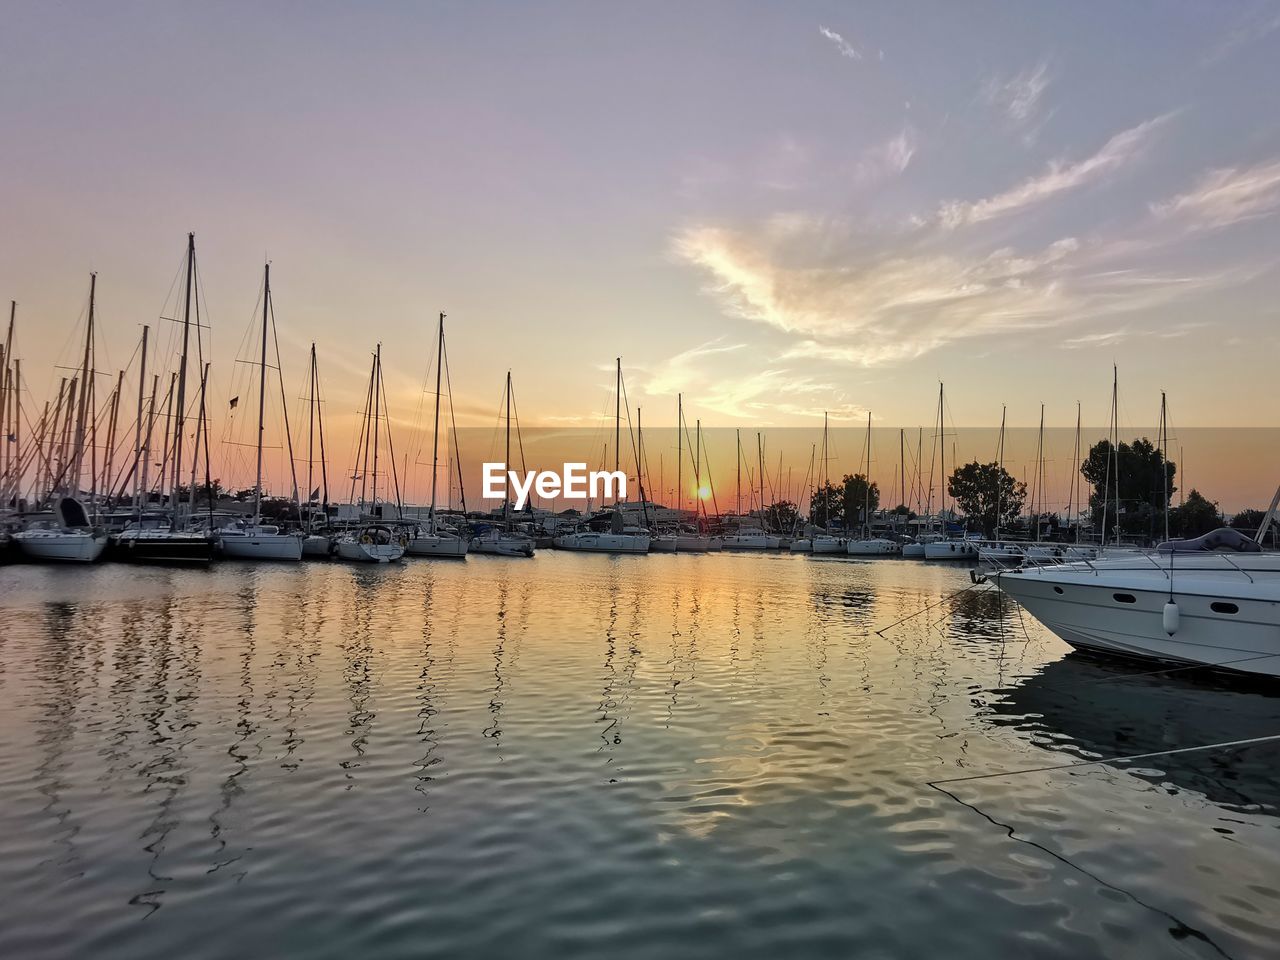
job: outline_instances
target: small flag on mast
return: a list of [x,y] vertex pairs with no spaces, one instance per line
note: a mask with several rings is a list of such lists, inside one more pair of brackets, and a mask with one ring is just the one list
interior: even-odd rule
[[240,397],[236,396],[230,399],[229,408],[233,410],[237,407],[239,399]]

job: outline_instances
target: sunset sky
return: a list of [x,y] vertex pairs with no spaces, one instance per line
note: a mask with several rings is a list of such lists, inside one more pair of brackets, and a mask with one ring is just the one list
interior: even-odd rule
[[346,450],[374,344],[381,340],[393,414],[411,421],[421,396],[439,310],[449,313],[451,371],[460,424],[491,426],[509,367],[528,423],[594,426],[611,403],[613,357],[623,356],[632,404],[644,404],[646,423],[672,423],[681,390],[690,415],[716,427],[812,427],[826,409],[839,425],[931,426],[939,380],[945,380],[953,423],[971,425],[1036,424],[1042,400],[1051,426],[1074,426],[1078,399],[1087,424],[1106,425],[1113,362],[1120,366],[1122,423],[1153,425],[1164,388],[1175,426],[1275,426],[1280,306],[1280,3],[727,3],[611,5],[584,2],[511,4],[11,4],[0,33],[1,300],[18,300],[18,348],[35,402],[56,390],[55,363],[72,363],[91,270],[98,271],[101,368],[127,364],[143,323],[159,324],[190,230],[195,230],[213,345],[215,408],[234,392],[233,360],[253,320],[264,258],[269,258],[290,396],[303,393],[307,346],[316,339],[337,447]]

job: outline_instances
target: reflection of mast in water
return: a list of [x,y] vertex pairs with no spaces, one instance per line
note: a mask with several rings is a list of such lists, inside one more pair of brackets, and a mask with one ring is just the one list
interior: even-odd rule
[[[423,627],[420,659],[422,664],[415,698],[420,706],[417,712],[419,720],[417,736],[426,747],[424,754],[412,764],[417,768],[415,789],[425,797],[428,792],[428,786],[435,778],[430,769],[443,761],[437,754],[440,736],[436,719],[440,712],[438,704],[438,688],[452,673],[456,649],[456,630],[445,630],[445,648],[438,654],[435,648],[434,627],[435,582],[432,569],[428,568],[423,600]],[[462,614],[462,594],[460,590],[456,595],[458,602],[451,618],[452,624],[460,623]],[[436,665],[441,664],[440,677],[436,673]]]
[[[291,772],[298,769],[303,761],[300,750],[305,740],[300,731],[304,728],[307,709],[314,695],[317,679],[316,664],[321,652],[321,631],[326,620],[324,608],[328,590],[315,590],[314,567],[298,571],[298,591],[290,600],[291,608],[297,610],[301,636],[293,661],[295,673],[286,686],[286,711],[283,720],[283,742],[287,751],[280,764],[282,768]],[[276,667],[282,674],[288,667],[292,643],[286,642],[279,645]],[[292,623],[294,618],[286,618],[286,623]]]
[[259,727],[253,716],[254,691],[253,682],[253,662],[256,655],[257,638],[256,634],[258,593],[251,578],[237,594],[243,614],[243,622],[240,631],[244,638],[240,661],[240,695],[236,703],[237,717],[236,731],[238,737],[225,752],[235,761],[235,767],[222,783],[220,790],[221,804],[209,817],[211,838],[218,844],[217,859],[210,874],[240,860],[244,853],[228,855],[224,820],[235,800],[246,791],[240,779],[248,772],[251,753],[249,747],[250,739],[256,736]]
[[[599,735],[602,742],[596,752],[607,751],[606,764],[612,764],[614,759],[613,747],[621,746],[623,725],[630,713],[629,700],[639,658],[639,624],[642,620],[643,604],[638,593],[634,596],[632,621],[627,640],[627,656],[620,669],[615,666],[619,636],[618,626],[620,607],[620,582],[618,568],[611,564],[608,594],[609,605],[605,632],[606,648],[604,668],[604,685],[601,695],[598,722],[601,726]],[[612,777],[609,782],[616,782],[617,777]]]
[[43,629],[46,645],[36,655],[35,674],[41,689],[36,701],[45,709],[36,723],[38,741],[44,756],[35,769],[36,791],[47,801],[42,809],[57,823],[61,833],[55,840],[66,849],[66,856],[55,864],[69,868],[68,878],[82,872],[83,868],[74,840],[81,828],[75,822],[72,810],[64,804],[63,791],[68,785],[60,779],[60,773],[68,764],[64,757],[76,735],[75,714],[81,696],[76,688],[77,664],[91,662],[80,658],[76,642],[76,607],[74,603],[56,602],[45,604],[46,622]]
[[507,602],[509,586],[508,579],[504,575],[498,583],[498,625],[496,642],[493,649],[494,659],[494,687],[489,706],[490,722],[482,732],[484,736],[493,739],[498,752],[498,757],[501,761],[501,719],[503,688],[505,684],[503,673],[503,665],[507,635]]
[[381,591],[365,579],[374,575],[365,573],[364,568],[353,568],[353,592],[349,599],[351,615],[342,647],[345,662],[343,672],[351,710],[344,735],[348,737],[355,757],[339,762],[347,779],[353,780],[352,771],[361,766],[369,736],[376,714],[366,709],[372,693],[373,674],[371,662],[374,651],[372,636],[374,627],[372,621],[375,605],[381,601]]

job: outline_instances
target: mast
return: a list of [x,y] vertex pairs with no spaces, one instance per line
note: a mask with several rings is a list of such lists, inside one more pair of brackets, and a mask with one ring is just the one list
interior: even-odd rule
[[86,416],[93,417],[93,412],[91,408],[86,411],[89,394],[88,386],[90,382],[94,328],[96,292],[96,272],[90,274],[91,282],[86,334],[80,378],[80,392],[76,405],[74,443],[70,457],[70,467],[67,478],[69,495],[79,496],[80,476],[86,432]]
[[697,489],[697,498],[695,502],[695,523],[697,519],[697,509],[700,504],[704,518],[706,517],[705,501],[702,496],[701,473],[701,442],[700,417],[695,422],[695,454],[694,459],[695,481]]
[[[1116,425],[1117,418],[1116,407],[1118,396],[1118,367],[1113,363],[1113,386],[1111,402],[1111,423],[1109,424],[1111,436],[1104,478],[1104,499],[1102,517],[1102,525],[1100,535],[1100,548],[1105,547],[1107,538],[1107,521],[1110,492],[1111,466],[1114,457],[1118,474],[1118,460],[1115,437],[1117,432]],[[1117,529],[1118,527],[1119,493],[1119,481],[1117,476],[1116,488],[1117,492]]]
[[[198,470],[202,441],[205,449],[206,469],[206,479],[209,479],[206,395],[207,380],[210,366],[210,362],[205,362],[201,371],[199,391],[199,400],[196,419],[196,431],[193,444],[193,458],[189,494],[189,515],[194,517],[197,488]],[[206,483],[210,515],[213,508],[213,493],[211,483]]]
[[378,477],[380,418],[381,401],[381,344],[377,343],[375,356],[373,388],[374,392],[372,412],[373,420],[373,465],[371,487],[371,512],[375,517],[380,516],[377,512],[377,487]]
[[1162,463],[1164,503],[1163,507],[1164,521],[1164,538],[1166,542],[1170,540],[1169,521],[1169,502],[1170,498],[1169,483],[1168,456],[1167,452],[1168,446],[1167,411],[1166,394],[1161,390],[1161,412],[1160,416],[1162,440]]
[[1002,415],[998,443],[998,464],[999,470],[996,477],[996,510],[994,534],[995,541],[1000,539],[1000,522],[1002,515],[1002,484],[1004,471],[1005,434],[1006,424],[1007,406],[1002,403]]
[[939,447],[940,477],[942,486],[941,495],[942,510],[944,515],[942,523],[942,531],[945,537],[947,532],[945,515],[948,495],[948,487],[945,470],[945,435],[943,391],[945,386],[940,381],[938,415]]
[[905,506],[907,502],[907,493],[905,483],[905,429],[900,427],[900,485],[901,503]]
[[179,525],[178,496],[182,458],[185,411],[185,401],[192,297],[194,278],[194,261],[195,257],[194,232],[188,234],[188,244],[184,304],[182,349],[177,377],[176,415],[172,422],[174,442],[170,503],[172,513],[171,528],[177,530]]
[[[506,381],[505,398],[505,447],[504,464],[507,470],[510,470],[510,462],[511,398],[512,384],[511,371],[508,370]],[[509,521],[509,511],[510,495],[509,484],[504,484],[503,519],[506,525]]]
[[1072,484],[1068,509],[1068,524],[1070,528],[1072,514],[1075,513],[1075,540],[1078,545],[1080,536],[1079,523],[1079,511],[1075,509],[1078,501],[1079,491],[1081,445],[1080,441],[1081,433],[1081,403],[1077,401],[1077,422],[1073,466]]
[[141,343],[140,368],[137,397],[137,417],[135,433],[135,458],[133,488],[133,506],[136,511],[140,511],[141,502],[140,497],[140,473],[143,469],[143,419],[146,372],[147,349],[149,332],[149,326],[144,324]]
[[621,412],[621,362],[619,356],[616,360],[615,414],[615,473],[620,471],[620,434]]
[[254,527],[260,526],[261,520],[262,479],[263,457],[263,444],[265,424],[265,391],[268,321],[270,294],[269,262],[264,267],[264,282],[260,361],[258,420],[256,457],[256,473],[254,503]]
[[1044,460],[1043,443],[1044,421],[1044,405],[1042,401],[1041,406],[1037,448],[1036,486],[1037,502],[1035,506],[1036,526],[1036,543],[1040,542],[1042,538],[1042,518],[1045,500],[1044,485]]
[[870,482],[871,460],[871,412],[868,411],[866,474],[864,478],[864,500],[863,523],[863,533],[864,539],[869,539],[870,533]]
[[741,466],[742,457],[741,448],[740,429],[736,429],[737,457],[736,468],[737,472],[736,495],[736,512],[739,519],[739,527],[741,524]]
[[13,475],[12,480],[14,504],[20,499],[24,468],[21,440],[21,424],[22,420],[21,391],[22,384],[21,371],[21,359],[15,359],[12,386],[14,402],[14,413],[12,441],[15,447],[15,460],[12,464]]
[[757,432],[758,459],[760,504],[760,517],[762,533],[767,533],[767,528],[765,524],[764,481],[764,472],[761,434]]
[[308,462],[307,475],[308,507],[305,528],[308,535],[312,532],[313,520],[311,505],[312,499],[311,495],[313,479],[315,418],[315,379],[316,367],[315,344],[313,340],[310,351],[309,388]]
[[439,329],[437,351],[437,366],[436,389],[433,430],[433,448],[430,517],[430,532],[433,536],[436,531],[436,520],[439,416],[441,392],[444,344],[444,322],[446,315],[440,311],[439,318]]
[[682,463],[682,433],[683,429],[682,394],[678,393],[677,443],[677,512],[679,521],[683,508]]
[[[12,383],[9,372],[9,365],[12,360],[12,347],[16,313],[16,301],[11,300],[10,316],[3,350],[0,354],[4,361],[0,365],[0,428],[4,434],[3,455],[3,471],[0,475],[9,481],[14,463],[14,454],[10,447],[11,432],[8,427],[10,411],[9,396],[12,391],[15,397],[15,415],[14,419],[15,433],[18,420],[16,413],[17,388],[13,386],[17,376],[16,372]],[[15,491],[20,485],[20,478],[15,483]],[[20,447],[17,452],[20,456]]]

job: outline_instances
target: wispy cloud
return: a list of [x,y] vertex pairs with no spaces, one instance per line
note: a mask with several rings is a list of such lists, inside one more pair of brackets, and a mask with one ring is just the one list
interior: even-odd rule
[[644,391],[650,395],[673,395],[687,389],[698,382],[701,369],[708,357],[736,352],[746,347],[745,343],[724,343],[722,338],[681,351],[660,364],[644,383]]
[[718,298],[727,314],[769,327],[787,336],[782,360],[816,360],[869,367],[908,361],[960,341],[1051,327],[1068,330],[1075,324],[1155,307],[1225,282],[1223,275],[1166,277],[1129,269],[1102,269],[1090,249],[1072,237],[1027,250],[1004,247],[990,251],[937,250],[936,239],[861,238],[842,221],[793,215],[752,229],[700,226],[683,231],[675,238],[675,254],[707,275],[709,292]]
[[904,172],[910,163],[917,149],[917,137],[914,129],[908,125],[903,127],[900,133],[886,141],[867,149],[859,160],[855,170],[855,180],[864,184],[877,182],[888,177],[899,175]]
[[863,59],[863,54],[839,33],[824,26],[819,26],[819,32],[836,46],[841,56],[857,61]]
[[1280,11],[1273,8],[1260,8],[1238,20],[1226,34],[1206,52],[1201,61],[1202,65],[1207,66],[1222,60],[1246,45],[1258,42],[1280,28]]
[[1183,220],[1190,228],[1218,228],[1275,214],[1280,211],[1280,160],[1273,160],[1245,168],[1225,168],[1208,171],[1190,191],[1151,206],[1153,213],[1162,218]]
[[1083,160],[1072,163],[1053,161],[1044,173],[1026,180],[1014,187],[997,195],[972,202],[948,201],[939,209],[939,221],[945,226],[951,228],[985,221],[1014,213],[1052,197],[1095,181],[1119,168],[1139,154],[1151,136],[1172,117],[1170,113],[1149,120],[1114,135],[1096,152]]
[[1031,121],[1039,111],[1042,98],[1049,85],[1049,67],[1047,61],[1042,61],[1035,67],[1009,78],[991,77],[983,86],[983,99],[990,105],[1000,110],[1007,119],[1017,125]]

